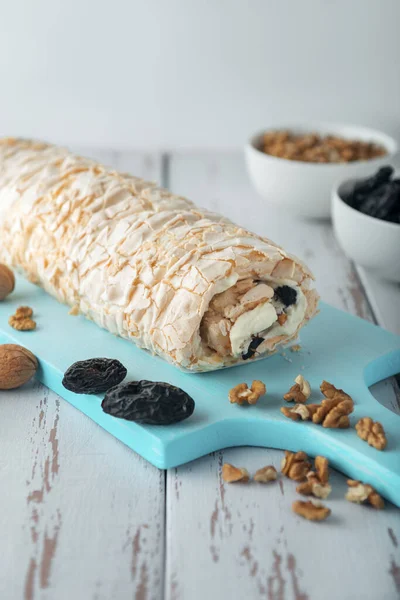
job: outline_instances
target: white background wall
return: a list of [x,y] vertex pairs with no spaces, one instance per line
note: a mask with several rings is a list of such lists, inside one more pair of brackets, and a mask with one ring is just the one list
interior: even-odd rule
[[166,149],[188,147],[239,147],[250,132],[273,123],[302,121],[311,119],[345,121],[379,126],[395,134],[400,134],[400,0],[62,0],[0,0],[0,133],[42,137],[54,141],[134,148]]

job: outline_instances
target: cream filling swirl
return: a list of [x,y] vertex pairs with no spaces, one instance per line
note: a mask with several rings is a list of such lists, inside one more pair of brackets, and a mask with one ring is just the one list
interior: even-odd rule
[[244,353],[248,348],[254,335],[258,335],[266,340],[276,336],[284,335],[289,336],[293,335],[304,318],[307,306],[306,298],[298,286],[292,286],[297,292],[296,303],[286,308],[287,321],[281,325],[278,321],[278,316],[274,301],[268,301],[241,315],[235,322],[230,331],[230,339],[232,351],[232,355],[236,357]]

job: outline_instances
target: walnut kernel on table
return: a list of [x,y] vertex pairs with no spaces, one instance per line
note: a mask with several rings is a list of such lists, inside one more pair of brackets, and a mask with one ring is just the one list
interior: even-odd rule
[[320,521],[324,520],[331,514],[331,510],[323,505],[321,502],[311,499],[307,501],[300,501],[300,500],[293,502],[292,507],[292,511],[308,520],[316,521]]
[[369,417],[364,417],[359,420],[355,426],[358,436],[365,441],[367,441],[369,445],[379,450],[384,450],[387,444],[387,440],[383,426],[379,422],[375,422]]
[[312,495],[318,498],[325,499],[328,497],[332,490],[331,486],[328,482],[329,478],[329,464],[327,459],[321,456],[317,456],[314,461],[315,467],[315,471],[311,471],[307,473],[307,481],[300,484],[296,489],[298,493],[309,496]]
[[30,351],[23,347],[15,344],[4,344],[0,346],[0,389],[4,390],[17,388],[23,385],[33,377],[37,370],[38,366],[38,362],[36,358]]
[[309,472],[307,475],[307,481],[299,484],[296,488],[296,492],[303,495],[308,496],[314,496],[318,498],[325,499],[330,493],[331,489],[328,489],[328,486],[322,486],[313,472]]
[[309,461],[306,453],[301,451],[294,453],[286,450],[284,459],[282,461],[281,466],[281,470],[284,475],[293,480],[298,481],[305,481],[307,474],[311,469],[311,465]]
[[316,472],[319,479],[323,484],[327,483],[329,479],[329,463],[327,458],[322,456],[316,456],[314,461],[315,465]]
[[241,481],[244,482],[248,482],[250,477],[248,471],[244,468],[238,468],[228,463],[224,463],[222,467],[222,477],[224,481],[228,483],[232,483]]
[[326,399],[319,405],[312,418],[313,422],[327,428],[348,428],[350,424],[348,415],[353,412],[354,406],[352,398],[342,390],[325,381],[323,381],[320,388]]
[[254,480],[261,483],[265,483],[276,480],[278,476],[277,472],[274,466],[270,465],[269,465],[257,470],[254,476]]
[[377,509],[383,509],[385,505],[383,499],[376,491],[371,485],[363,483],[359,481],[353,480],[348,480],[347,483],[349,487],[345,497],[348,501],[359,504],[364,503],[368,503]]
[[14,289],[15,285],[15,278],[13,273],[5,264],[0,264],[0,301],[4,300]]
[[236,403],[240,405],[246,402],[251,405],[256,404],[258,400],[261,396],[265,395],[266,391],[266,387],[264,383],[258,380],[254,380],[249,390],[247,383],[241,383],[236,386],[229,391],[229,399],[231,403]]
[[309,383],[300,373],[295,379],[295,384],[290,389],[284,396],[284,400],[288,402],[305,403],[309,398],[311,394],[311,388]]
[[326,499],[330,494],[332,490],[331,486],[328,482],[324,483],[321,482],[316,473],[310,471],[307,475],[307,481],[299,484],[296,489],[297,492],[303,495],[310,496],[314,496],[321,499]]

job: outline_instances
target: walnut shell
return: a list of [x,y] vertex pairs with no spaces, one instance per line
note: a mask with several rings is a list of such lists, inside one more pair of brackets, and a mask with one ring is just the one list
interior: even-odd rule
[[37,370],[38,366],[38,362],[35,356],[28,350],[21,346],[13,344],[4,344],[0,346],[0,389],[4,390],[17,388],[23,385],[33,377]]
[[4,264],[0,264],[0,301],[5,299],[14,289],[15,285],[15,280],[13,272]]

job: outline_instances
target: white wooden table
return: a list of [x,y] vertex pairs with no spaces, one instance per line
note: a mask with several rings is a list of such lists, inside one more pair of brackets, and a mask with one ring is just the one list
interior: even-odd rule
[[[283,478],[275,485],[228,486],[221,481],[221,467],[225,460],[254,471],[269,462],[279,468],[282,452],[258,448],[236,448],[218,452],[168,472],[159,471],[36,381],[19,390],[0,393],[0,531],[1,537],[0,600],[126,600],[266,599],[271,600],[393,600],[400,597],[400,511],[391,505],[381,512],[345,502],[345,476],[332,472],[331,519],[321,524],[309,523],[291,513],[291,504],[296,495],[294,482]],[[196,153],[156,156],[79,148],[75,149],[126,171],[157,181],[203,205],[229,214],[233,220],[269,237],[305,259],[316,275],[319,292],[325,301],[400,334],[400,287],[380,282],[353,266],[337,247],[329,223],[293,221],[285,212],[266,206],[263,222],[254,217],[254,207],[262,202],[249,186],[241,155]],[[375,386],[377,397],[395,412],[400,412],[395,383],[388,381]]]

